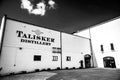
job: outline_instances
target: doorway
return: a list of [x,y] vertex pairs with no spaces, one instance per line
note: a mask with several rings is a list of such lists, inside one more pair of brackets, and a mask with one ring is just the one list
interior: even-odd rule
[[104,65],[104,67],[111,68],[116,68],[115,61],[114,57],[106,56],[108,57],[104,57],[103,59]]
[[84,57],[85,61],[85,68],[91,68],[91,56],[88,54],[87,53]]

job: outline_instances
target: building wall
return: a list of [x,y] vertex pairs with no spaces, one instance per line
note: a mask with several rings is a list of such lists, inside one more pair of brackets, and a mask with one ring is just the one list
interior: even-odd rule
[[[62,48],[62,60],[64,63],[63,64],[63,68],[68,67],[72,68],[73,67],[77,67],[77,68],[82,66],[80,64],[79,61],[83,60],[83,64],[84,62],[84,55],[86,54],[90,54],[91,56],[90,43],[89,39],[76,36],[70,35],[71,34],[62,33],[62,45],[63,43]],[[68,55],[69,56],[71,57],[71,60],[69,61],[66,60]],[[85,65],[84,66],[85,68]]]
[[[105,56],[111,56],[115,57],[116,65],[119,69],[120,67],[119,65],[120,63],[118,58],[120,57],[119,51],[120,53],[120,46],[119,48],[120,44],[119,42],[120,40],[120,35],[119,37],[120,31],[120,19],[116,19],[116,20],[111,21],[107,23],[94,27],[90,29],[91,33],[91,37],[94,51],[96,54],[97,55],[101,54],[102,58]],[[114,47],[115,50],[111,50],[111,48],[110,44],[113,43]],[[104,51],[105,52],[101,52],[100,44],[101,45],[103,45]],[[102,63],[103,61],[101,60],[99,67],[103,67],[103,63]],[[97,58],[100,56],[96,56]]]
[[75,35],[82,36],[86,38],[89,38],[90,40],[90,36],[89,32],[90,34],[89,27],[88,29],[82,30],[75,33],[73,34]]
[[[80,35],[80,34],[86,37],[86,35],[88,35],[87,37],[90,37],[92,42],[93,51],[95,55],[97,61],[98,67],[104,67],[103,58],[103,57],[110,56],[115,58],[116,66],[118,68],[120,68],[120,58],[119,60],[120,54],[119,55],[120,51],[120,35],[119,37],[120,33],[120,18],[116,18],[118,19],[115,19],[111,21],[107,22],[103,24],[98,25],[93,27],[90,27],[90,34],[88,33],[89,29],[87,29],[81,32],[76,33],[75,35]],[[111,50],[111,44],[110,46],[111,42],[114,46],[114,50]],[[101,45],[103,45],[103,47],[104,51],[101,51]],[[85,35],[82,34],[84,33]]]
[[6,18],[5,28],[4,33],[2,49],[0,57],[0,74],[9,74],[15,72],[13,73],[18,73],[22,71],[24,71],[29,72],[34,71],[37,69],[41,70],[46,69],[54,69],[61,68],[63,69],[67,67],[69,68],[73,68],[73,67],[77,68],[81,67],[81,65],[79,61],[82,60],[83,62],[83,67],[85,67],[84,59],[84,55],[87,54],[91,54],[90,45],[90,40],[87,38],[80,37],[57,31],[52,30],[40,27],[22,22],[18,21],[8,18]]
[[[20,71],[31,71],[37,69],[48,69],[46,68],[56,69],[57,67],[61,67],[60,58],[60,53],[53,53],[53,47],[60,48],[60,32],[55,31],[39,27],[32,25],[27,24],[15,21],[8,19],[6,21],[5,29],[5,33],[3,43],[1,55],[1,64],[3,69],[2,69],[1,73],[19,72]],[[38,36],[48,37],[50,39],[44,38],[42,41],[42,37],[41,38],[41,40],[34,39],[32,36],[33,35]],[[34,55],[42,56],[40,61],[34,61]],[[57,56],[58,58],[58,60],[57,61],[53,61],[53,56]],[[37,42],[39,43],[31,42],[25,42],[25,40],[39,41]],[[46,42],[43,44],[38,44],[41,42]],[[16,32],[18,31],[21,31],[21,33]],[[29,36],[27,35],[30,34]],[[53,41],[50,40],[52,39]],[[22,42],[20,41],[23,40]]]

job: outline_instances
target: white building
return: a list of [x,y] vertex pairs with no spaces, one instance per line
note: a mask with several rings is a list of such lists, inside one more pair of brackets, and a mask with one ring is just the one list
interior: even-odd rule
[[93,51],[93,55],[95,59],[94,58],[95,63],[94,61],[95,66],[103,68],[105,67],[120,68],[120,19],[119,17],[114,19],[113,19],[109,21],[97,25],[84,30],[80,31],[76,33],[74,33],[74,35],[78,35],[81,36],[91,39],[91,42]]
[[0,58],[0,74],[3,75],[13,73],[27,72],[31,72],[36,70],[53,69],[59,69],[72,68],[89,67],[93,66],[91,54],[90,39],[88,38],[81,37],[65,33],[49,29],[43,28],[38,26],[23,22],[12,19],[5,16],[4,16],[2,20],[2,22],[0,30],[0,41],[1,45]]

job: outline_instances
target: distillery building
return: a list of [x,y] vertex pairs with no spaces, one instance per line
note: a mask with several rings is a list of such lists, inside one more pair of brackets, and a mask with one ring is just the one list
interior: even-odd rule
[[87,38],[91,39],[91,42],[93,54],[95,58],[96,66],[97,67],[104,68],[108,67],[106,68],[120,68],[120,17],[116,17],[118,18],[115,18],[111,20],[105,22],[91,27],[87,29],[80,31],[79,31],[73,34],[76,35],[83,36]]
[[120,18],[118,17],[100,24],[99,24],[77,32],[73,34],[70,34],[54,30],[53,30],[29,23],[24,22],[13,19],[6,16],[4,16],[1,23],[0,34],[0,75],[4,75],[14,73],[14,74],[24,72],[29,72],[45,70],[67,69],[75,69],[96,67],[101,68],[120,68],[120,35],[119,37],[120,31]]
[[49,29],[43,27],[28,23],[24,22],[9,18],[6,16],[4,16],[2,20],[0,31],[0,71],[0,75],[4,75],[13,73],[30,72],[37,70],[38,71],[42,70],[59,69],[66,69],[85,68],[89,68],[94,66],[92,54],[91,55],[92,51],[90,42],[91,42],[90,38],[89,38],[78,36],[73,35],[62,32]]

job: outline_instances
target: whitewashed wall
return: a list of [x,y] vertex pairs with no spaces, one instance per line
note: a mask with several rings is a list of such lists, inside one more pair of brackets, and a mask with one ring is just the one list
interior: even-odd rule
[[[113,20],[102,24],[98,25],[95,26],[90,28],[90,32],[91,34],[91,38],[93,50],[94,53],[97,61],[98,67],[104,67],[103,62],[103,57],[107,56],[111,56],[115,58],[116,63],[116,67],[119,68],[120,68],[120,61],[119,57],[120,59],[120,53],[119,55],[120,51],[120,18],[117,18]],[[85,37],[90,37],[90,36],[86,36],[86,35],[90,35],[89,32],[88,34],[89,29],[87,29],[80,32],[74,34],[77,35],[81,35]],[[110,43],[113,43],[114,45],[114,47],[115,51],[112,51],[111,48]],[[100,45],[103,45],[104,51],[102,54]]]
[[[78,68],[82,66],[80,65],[79,61],[82,60],[84,64],[84,56],[86,54],[91,54],[90,45],[90,40],[87,38],[80,37],[72,35],[65,33],[61,33],[57,31],[52,30],[43,28],[25,23],[17,21],[7,18],[6,21],[5,28],[5,32],[3,41],[2,50],[0,58],[0,64],[2,68],[2,71],[0,71],[0,74],[8,74],[14,72],[14,73],[18,73],[21,71],[25,71],[30,72],[35,70],[36,69],[41,69],[39,70],[45,69],[52,68],[50,69],[55,69],[62,66],[62,68],[67,68],[65,67],[72,68],[74,67]],[[21,42],[22,39],[27,40],[42,42],[50,43],[50,46],[49,44],[47,45],[37,44],[35,43]],[[35,39],[34,36],[41,36],[50,38],[51,39],[47,41],[47,40],[44,41],[40,39],[40,40]],[[34,55],[40,55],[41,57],[41,61],[34,61]],[[58,60],[57,61],[53,61],[53,56],[58,56]],[[68,56],[71,57],[71,61],[66,61],[66,57]],[[62,59],[61,58],[60,48],[61,49],[62,47]],[[29,37],[32,35],[33,35],[33,37]],[[83,64],[84,68],[86,66]],[[59,51],[60,52],[57,52],[55,51]],[[61,62],[61,61],[62,60],[62,61],[62,65]],[[51,40],[52,38],[52,42]]]
[[[99,25],[90,29],[91,33],[91,37],[94,51],[96,54],[97,55],[102,54],[101,56],[111,56],[115,57],[116,64],[117,68],[120,68],[120,59],[118,59],[120,56],[119,51],[120,53],[120,19],[117,19],[103,24],[101,25]],[[114,45],[114,47],[115,51],[112,51],[111,48],[110,43],[113,43]],[[100,45],[103,45],[104,51],[104,53],[101,52],[100,49]],[[99,67],[103,67],[102,64],[103,66],[102,61],[103,63],[102,59],[100,63],[101,63],[100,65],[98,61]],[[104,57],[100,57],[102,58]]]
[[89,38],[90,40],[90,36],[89,32],[90,34],[89,27],[88,29],[82,30],[78,32],[74,33],[74,35],[83,36],[81,37]]
[[[62,60],[64,63],[63,64],[63,68],[70,67],[68,68],[77,67],[75,68],[81,67],[80,62],[79,64],[80,59],[81,61],[82,59],[84,64],[84,55],[87,54],[91,54],[90,48],[90,44],[89,39],[84,38],[76,36],[70,35],[71,34],[62,33],[62,45],[63,43],[62,48]],[[66,57],[69,56],[71,56],[71,61],[66,61]]]
[[[53,53],[52,47],[56,47],[60,48],[60,32],[55,31],[48,29],[43,28],[28,24],[7,19],[6,21],[5,32],[4,38],[2,51],[1,56],[1,61],[2,71],[0,72],[1,74],[14,72],[25,71],[29,71],[27,72],[37,69],[45,69],[49,68],[54,69],[58,67],[61,67],[60,58],[61,58],[59,53]],[[18,37],[18,33],[16,33],[17,30],[22,31],[26,34],[37,35],[32,31],[39,30],[43,33],[38,36],[51,37],[49,38],[54,38],[54,42],[49,42],[52,44],[50,45],[46,45],[36,44],[21,42],[21,37]],[[33,55],[41,55],[41,61],[34,61],[33,57],[35,56]],[[53,56],[58,56],[58,61],[53,61]],[[24,39],[28,39],[28,38],[22,38]],[[30,40],[35,40],[33,39],[29,39]],[[47,42],[49,41],[44,41]]]

